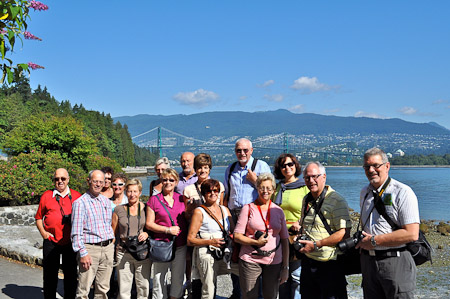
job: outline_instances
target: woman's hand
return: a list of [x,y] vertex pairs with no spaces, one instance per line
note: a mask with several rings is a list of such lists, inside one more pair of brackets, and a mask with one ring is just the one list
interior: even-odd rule
[[294,232],[299,232],[301,227],[298,221],[297,221],[295,222],[291,225],[290,231],[291,229]]
[[284,283],[288,280],[289,274],[289,269],[287,267],[283,267],[281,271],[280,278],[280,285]]
[[210,244],[209,245],[219,248],[221,248],[225,243],[223,238],[215,238],[210,240]]
[[149,236],[147,232],[141,232],[138,237],[138,241],[141,242],[146,240]]
[[265,237],[265,234],[262,234],[259,239],[256,240],[257,242],[256,246],[261,247],[262,247],[268,243],[269,236]]
[[178,235],[180,231],[180,227],[178,226],[170,226],[172,227],[168,227],[168,229],[166,231],[167,234],[170,234],[176,236]]

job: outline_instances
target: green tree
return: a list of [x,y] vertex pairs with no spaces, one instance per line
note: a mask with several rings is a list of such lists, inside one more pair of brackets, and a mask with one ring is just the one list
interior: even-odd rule
[[41,40],[41,39],[27,31],[30,8],[37,10],[46,10],[49,8],[44,4],[37,1],[13,0],[2,0],[0,3],[0,54],[2,61],[0,68],[2,75],[0,83],[7,81],[10,84],[19,80],[23,74],[23,72],[29,72],[29,68],[34,69],[43,68],[43,67],[33,63],[21,63],[14,65],[12,60],[9,56],[13,52],[17,39],[23,41],[22,38],[36,40]]
[[98,152],[94,140],[85,133],[81,124],[71,117],[57,117],[48,115],[44,115],[42,118],[38,117],[32,117],[21,123],[6,135],[2,143],[2,147],[7,154],[15,156],[21,153],[29,153],[33,150],[39,150],[44,153],[57,152],[61,154],[61,157],[81,166],[86,169],[87,157]]

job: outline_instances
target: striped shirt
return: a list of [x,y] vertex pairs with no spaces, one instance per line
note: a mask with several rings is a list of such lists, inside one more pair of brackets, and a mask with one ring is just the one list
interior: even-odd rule
[[111,225],[112,215],[112,210],[110,201],[108,198],[101,194],[96,197],[87,192],[74,202],[72,208],[72,228],[71,235],[73,250],[80,253],[80,257],[85,257],[88,253],[85,247],[85,243],[97,243],[115,238]]
[[[331,229],[334,232],[344,228],[351,228],[352,224],[347,203],[344,198],[329,186],[320,210],[323,214]],[[313,241],[318,241],[326,238],[330,236],[326,228],[323,224],[319,216],[315,211],[311,204],[308,204],[307,209],[307,214],[302,216],[304,217],[303,228],[307,236]],[[322,247],[312,252],[305,254],[310,258],[320,261],[336,260],[337,256],[337,250],[336,246],[322,246]],[[302,203],[305,204],[306,195]]]
[[[388,215],[393,221],[396,224],[401,227],[407,224],[420,223],[418,203],[416,195],[410,187],[396,180],[392,179],[382,196],[382,199]],[[389,223],[384,218],[380,216],[376,208],[372,209],[374,203],[373,188],[370,184],[363,188],[360,195],[361,217],[361,222],[364,224],[367,220],[367,223],[363,229],[366,232],[372,235],[377,235],[390,233],[393,231]],[[393,247],[376,246],[376,250],[385,250]],[[382,186],[376,191],[378,192],[381,190]],[[398,247],[402,247],[405,245],[397,246]],[[373,212],[369,214],[371,210]]]

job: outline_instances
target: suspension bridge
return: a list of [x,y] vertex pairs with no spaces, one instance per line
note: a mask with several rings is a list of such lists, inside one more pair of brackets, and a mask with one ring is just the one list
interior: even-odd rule
[[[234,151],[235,141],[242,136],[223,137],[215,136],[206,140],[201,139],[185,135],[160,126],[136,135],[132,137],[133,142],[139,146],[144,147],[155,153],[159,156],[166,156],[172,159],[178,160],[180,153],[186,151],[198,152],[201,151],[206,152],[219,161],[234,160]],[[322,147],[317,146],[317,141],[313,135],[297,136],[285,133],[276,134],[254,138],[250,138],[255,150],[254,155],[261,158],[270,159],[275,159],[280,153],[291,153],[295,155],[299,158],[320,159],[327,162],[331,159],[337,160],[341,163],[350,164],[353,157],[361,157],[361,153],[357,153],[350,151],[335,150],[331,151]]]

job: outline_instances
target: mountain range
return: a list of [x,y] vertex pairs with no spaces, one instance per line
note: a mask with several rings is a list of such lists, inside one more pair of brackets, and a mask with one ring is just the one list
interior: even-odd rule
[[286,133],[294,135],[307,135],[311,134],[326,135],[330,134],[337,135],[359,134],[364,135],[408,134],[417,135],[450,135],[450,131],[436,123],[413,123],[396,118],[390,119],[381,119],[362,117],[345,117],[307,113],[297,114],[283,109],[263,112],[207,112],[188,115],[180,114],[166,116],[142,114],[134,116],[125,116],[117,117],[113,119],[127,125],[132,137],[160,126],[186,136],[202,139],[208,139],[214,137],[248,136],[253,138],[273,134]]

